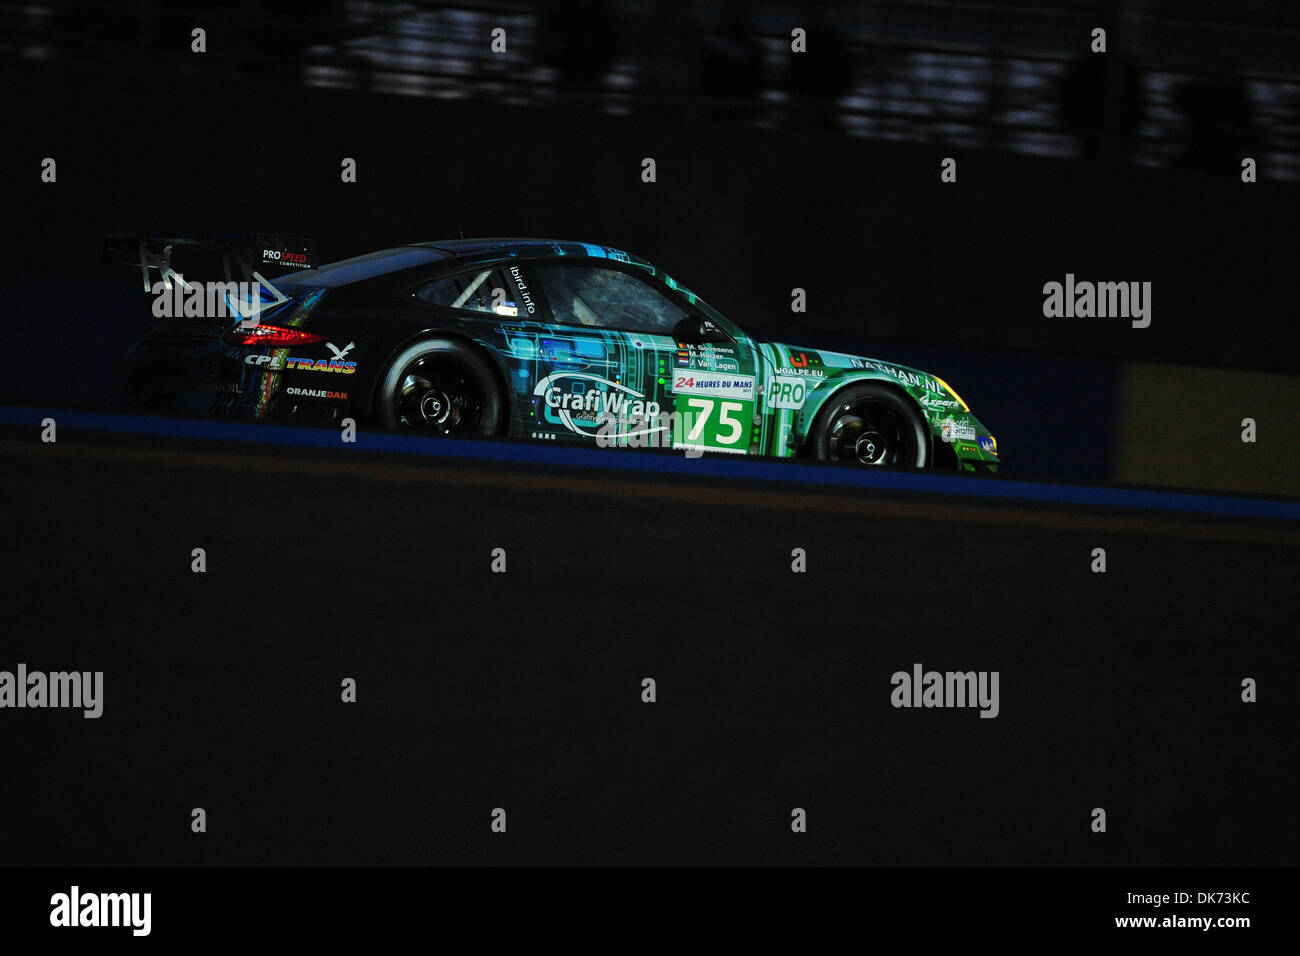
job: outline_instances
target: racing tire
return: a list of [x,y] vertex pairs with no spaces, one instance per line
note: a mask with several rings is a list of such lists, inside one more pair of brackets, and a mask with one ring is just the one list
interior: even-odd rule
[[811,430],[814,457],[824,460],[852,463],[867,467],[927,467],[930,462],[929,432],[925,420],[915,404],[892,388],[874,383],[863,383],[845,388],[831,397],[819,412]]
[[378,396],[380,422],[387,428],[437,436],[460,435],[491,435],[496,433],[503,414],[503,399],[488,361],[469,345],[451,338],[431,338],[412,343],[395,355],[380,385]]

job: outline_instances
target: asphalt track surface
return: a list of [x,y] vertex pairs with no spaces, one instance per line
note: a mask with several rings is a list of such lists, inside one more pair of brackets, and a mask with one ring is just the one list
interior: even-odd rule
[[[104,717],[57,710],[0,710],[4,864],[230,864],[665,863],[1258,865],[1291,862],[1297,853],[1294,726],[1298,657],[1291,609],[1300,568],[1300,524],[1287,516],[1294,503],[1242,498],[1143,506],[1099,487],[1072,496],[984,479],[897,474],[837,485],[840,469],[699,459],[600,451],[601,467],[546,447],[489,442],[405,452],[364,431],[356,446],[328,447],[297,429],[242,425],[218,434],[191,423],[149,420],[139,429],[62,415],[58,442],[40,443],[37,411],[10,412],[0,429],[8,567],[0,669],[104,670]],[[999,716],[982,720],[975,709],[894,709],[890,675],[923,668],[1000,672]],[[1259,681],[1259,703],[1241,703],[1243,677]],[[792,808],[808,811],[808,833],[790,833]],[[191,808],[207,810],[208,833],[190,832]],[[1107,809],[1107,833],[1090,832],[1092,808]],[[490,833],[490,813],[506,808],[507,834]],[[357,703],[339,701],[344,677],[357,680]],[[807,573],[791,572],[792,548],[806,549]],[[1095,547],[1107,549],[1107,573],[1090,571]],[[206,549],[207,572],[190,571],[194,547]],[[492,573],[492,549],[506,549],[507,572]],[[657,702],[641,702],[644,677],[657,681]]]

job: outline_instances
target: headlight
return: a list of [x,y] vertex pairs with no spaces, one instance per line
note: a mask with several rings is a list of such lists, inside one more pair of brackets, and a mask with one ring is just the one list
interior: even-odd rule
[[959,402],[965,412],[970,413],[970,408],[956,391],[945,381],[937,376],[932,377]]

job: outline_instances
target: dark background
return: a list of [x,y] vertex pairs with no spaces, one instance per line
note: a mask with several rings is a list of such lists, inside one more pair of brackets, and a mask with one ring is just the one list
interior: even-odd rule
[[[0,272],[8,329],[21,333],[24,357],[0,378],[0,402],[99,409],[115,407],[117,358],[148,322],[136,270],[99,262],[105,233],[266,231],[314,237],[324,262],[399,243],[467,235],[540,235],[606,243],[643,254],[757,336],[897,360],[943,374],[998,436],[1008,472],[1030,477],[1146,481],[1205,488],[1215,475],[1186,467],[1188,458],[1236,454],[1236,421],[1257,417],[1275,463],[1269,481],[1250,481],[1249,465],[1234,467],[1223,488],[1284,492],[1296,404],[1253,391],[1244,371],[1297,372],[1293,282],[1300,178],[1296,52],[1300,17],[1294,4],[1174,5],[1159,3],[1012,5],[855,4],[463,3],[273,5],[250,3],[109,7],[71,2],[5,10],[0,60],[13,146],[3,153]],[[1081,280],[1152,282],[1152,326],[1138,330],[1125,319],[1044,318],[1042,286],[1071,272]],[[1168,387],[1129,395],[1123,362],[1172,363],[1222,370],[1208,414]],[[1160,451],[1124,434],[1165,421],[1182,436]],[[807,55],[789,53],[790,29],[809,30]],[[1089,53],[1090,30],[1108,28],[1108,53]],[[1259,183],[1240,182],[1240,158],[1257,159]],[[190,53],[192,26],[207,28],[208,53]],[[58,183],[39,182],[43,157],[57,159]],[[958,159],[957,183],[940,182],[940,160]],[[507,29],[507,53],[489,51],[493,27]],[[791,289],[807,291],[808,313],[790,312]],[[357,160],[358,182],[341,183],[342,158]],[[657,183],[641,182],[642,158],[656,159]]]
[[[75,323],[83,338],[110,336],[120,324],[98,321],[108,286],[88,287],[95,308],[51,316],[49,299],[22,287],[21,274],[67,279],[98,274],[99,241],[107,231],[271,231],[315,237],[325,262],[396,243],[464,235],[566,236],[632,249],[658,263],[750,330],[790,338],[829,337],[1296,371],[1291,288],[1298,203],[1296,38],[1300,17],[1294,4],[1171,5],[1158,2],[967,5],[959,12],[924,3],[685,5],[664,1],[553,4],[139,4],[123,10],[70,2],[6,9],[0,55],[13,147],[6,151],[4,260],[12,319],[39,325]],[[1070,272],[1080,279],[1153,282],[1154,324],[1140,331],[1117,319],[1044,319],[1042,286]],[[809,53],[789,54],[789,29],[809,29]],[[1108,27],[1108,53],[1088,53],[1090,29]],[[58,160],[58,184],[39,183],[41,158]],[[190,53],[190,28],[207,28],[208,53]],[[958,159],[958,183],[940,183],[940,159]],[[1240,182],[1241,157],[1257,159],[1259,183]],[[808,290],[809,313],[790,313],[790,290]],[[507,30],[507,53],[489,52],[494,24]],[[358,161],[358,183],[340,182],[342,158]],[[642,158],[657,160],[658,182],[641,182]]]
[[[994,522],[837,518],[800,501],[781,511],[569,493],[318,477],[312,460],[217,467],[191,446],[160,463],[96,460],[72,436],[39,459],[31,430],[5,434],[5,534],[12,550],[0,664],[107,670],[105,719],[42,711],[2,717],[6,864],[490,863],[1273,864],[1295,860],[1293,729],[1295,546],[1175,535],[1131,521],[1052,531],[1009,503]],[[1022,475],[1111,479],[1121,361],[1295,373],[1296,5],[1151,2],[1115,4],[678,4],[137,4],[125,10],[75,2],[5,7],[0,52],[8,138],[1,170],[0,290],[10,359],[0,402],[45,407],[111,408],[118,356],[148,322],[135,271],[98,262],[106,232],[270,231],[314,237],[326,261],[397,243],[465,235],[544,235],[608,243],[647,256],[753,333],[905,361],[942,373],[995,430]],[[913,664],[1002,671],[1002,716],[889,708],[889,675]],[[1065,277],[1154,283],[1153,324],[1043,318],[1041,286]],[[788,29],[807,20],[810,62],[789,60]],[[1113,27],[1103,68],[1087,54],[1089,29]],[[1238,701],[1242,676],[1266,679],[1258,706]],[[494,806],[511,812],[508,842],[487,831]],[[489,548],[510,549],[509,575],[487,573]],[[789,834],[791,807],[810,809],[807,840]],[[508,56],[486,53],[495,24],[508,28]],[[809,548],[810,574],[789,574],[792,546]],[[1111,551],[1109,574],[1087,573],[1092,547]],[[190,26],[208,27],[208,54],[189,53]],[[343,676],[359,679],[360,703],[337,702]],[[209,810],[211,833],[189,833],[192,806]],[[1088,832],[1091,807],[1108,808],[1110,833]],[[1240,182],[1240,155],[1256,155],[1260,182]],[[209,548],[210,573],[189,573],[193,546]],[[643,676],[659,679],[660,703],[639,703]],[[791,288],[807,289],[809,313],[789,313]],[[958,183],[939,182],[942,157],[958,158]],[[340,183],[341,158],[357,159],[358,183]],[[44,156],[58,160],[57,184],[39,182]],[[657,160],[658,182],[640,181],[645,156]]]
[[[1294,733],[1297,659],[1286,584],[1300,574],[1300,549],[1240,526],[1058,514],[1010,504],[990,519],[950,497],[951,517],[926,516],[926,499],[826,491],[762,506],[743,483],[701,483],[627,476],[402,462],[352,449],[307,453],[72,435],[50,448],[0,441],[6,465],[27,475],[6,496],[22,559],[10,572],[4,664],[105,670],[104,716],[92,721],[71,710],[0,711],[0,759],[15,785],[0,789],[4,862],[59,865],[448,864],[1275,865],[1296,860]],[[893,709],[890,676],[919,662],[927,669],[1000,671],[1000,716],[983,720],[976,709]],[[808,834],[790,833],[791,808],[808,810]],[[1108,549],[1108,573],[1090,573],[1092,547]],[[1259,703],[1240,702],[1242,677],[1259,681]],[[208,833],[190,833],[191,808],[207,810]],[[791,548],[806,548],[808,572],[791,574]],[[507,809],[507,834],[489,831],[492,808]],[[1107,833],[1089,832],[1093,807],[1107,809]],[[190,550],[206,547],[207,572],[191,573]],[[357,680],[357,703],[340,702],[342,678]],[[507,572],[489,571],[494,547],[507,550]],[[641,702],[642,678],[656,679],[657,703]]]

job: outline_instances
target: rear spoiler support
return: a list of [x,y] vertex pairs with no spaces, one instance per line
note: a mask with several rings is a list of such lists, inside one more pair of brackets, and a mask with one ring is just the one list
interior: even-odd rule
[[315,268],[318,264],[317,250],[313,240],[260,233],[205,235],[116,235],[105,237],[103,256],[105,262],[128,264],[138,262],[145,293],[152,291],[149,269],[156,269],[166,288],[170,290],[173,278],[188,289],[184,276],[171,268],[172,252],[182,247],[221,254],[225,281],[232,281],[232,268],[237,268],[243,281],[258,280],[265,286],[272,288],[271,283],[261,277],[257,270],[266,267],[298,270]]

